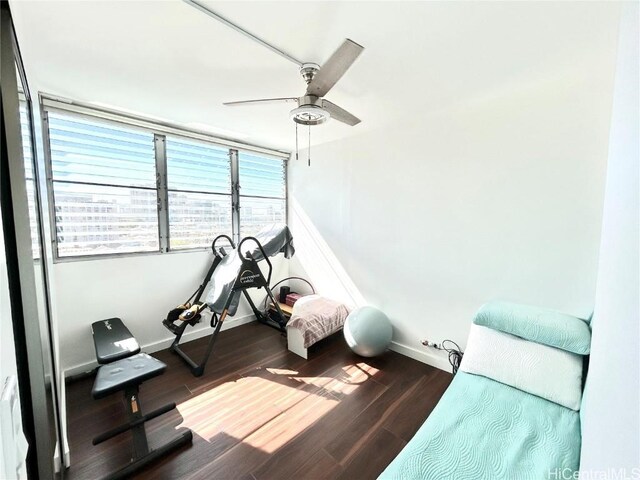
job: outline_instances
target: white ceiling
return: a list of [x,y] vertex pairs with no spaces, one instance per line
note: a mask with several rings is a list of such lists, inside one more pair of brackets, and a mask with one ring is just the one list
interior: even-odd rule
[[[613,2],[592,3],[554,2],[340,2],[334,1],[222,2],[206,1],[210,8],[304,61],[322,63],[347,36],[367,48],[327,98],[360,117],[363,123],[353,128],[334,121],[312,129],[312,143],[326,142],[386,126],[397,121],[417,122],[423,114],[492,95],[540,79],[564,74],[585,63],[616,36],[619,5]],[[294,148],[294,124],[287,116],[292,104],[236,107],[223,107],[222,101],[301,95],[306,87],[295,65],[180,1],[13,1],[11,6],[32,89],[157,117],[201,129],[207,124],[224,136],[275,148]]]

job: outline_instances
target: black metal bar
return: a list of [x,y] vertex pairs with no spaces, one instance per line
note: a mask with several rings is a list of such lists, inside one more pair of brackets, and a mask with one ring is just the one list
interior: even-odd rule
[[[185,352],[181,350],[178,344],[188,323],[186,321],[181,327],[176,337],[169,350],[179,355],[189,366],[193,375],[197,377],[202,376],[207,362],[213,349],[216,337],[219,332],[227,314],[233,295],[232,293],[228,299],[214,331],[211,335],[203,360],[198,364],[191,359]],[[206,308],[206,304],[203,308]]]
[[259,322],[283,332],[285,331],[285,327],[287,322],[286,317],[282,311],[278,303],[275,299],[273,293],[269,287],[265,286],[265,290],[281,320],[277,322],[271,319],[267,311],[266,315],[258,309],[246,290],[242,291],[253,312]]
[[92,441],[93,445],[97,445],[118,435],[127,431],[140,424],[144,423],[153,419],[176,408],[176,403],[170,403],[151,412],[132,422],[125,424],[123,424],[97,436]]
[[[273,268],[271,263],[259,240],[254,237],[245,237],[240,243],[238,247],[238,252],[240,257],[243,261],[247,261],[242,252],[242,246],[245,241],[250,240],[254,241],[257,245],[262,255],[268,266],[268,276],[266,281],[259,268],[261,278],[263,281],[265,290],[269,298],[273,304],[279,318],[279,320],[274,321],[268,314],[264,315],[257,309],[245,289],[243,291],[258,321],[274,328],[284,333],[287,321],[269,286],[271,282],[271,277]],[[258,263],[248,250],[246,256],[250,261]]]
[[169,350],[173,352],[178,346],[179,343],[184,332],[188,325],[188,322],[184,322],[178,327],[177,332],[174,332],[176,336],[176,337],[173,342],[169,348]]
[[280,319],[277,323],[278,323],[281,331],[284,331],[287,321],[285,316],[280,307],[279,302],[275,298],[271,290],[268,286],[264,286],[268,296],[275,308],[277,312]]
[[263,314],[257,308],[248,293],[247,290],[243,290],[243,293],[253,312],[256,316],[257,317]]
[[139,395],[138,386],[125,389],[124,402],[126,411],[130,423],[136,425],[131,427],[133,442],[134,458],[140,458],[149,454],[149,450],[144,423],[142,420],[143,416],[141,410],[141,406],[139,400]]
[[216,242],[220,239],[226,239],[234,250],[236,248],[235,244],[232,239],[229,236],[222,234],[220,235],[219,235],[213,240],[212,245],[211,247],[214,254],[216,254]]
[[[226,317],[226,313],[232,297],[230,296],[224,311],[216,326],[215,330],[212,334],[204,357],[200,364],[197,363],[193,360],[179,347],[179,343],[184,331],[188,325],[188,322],[184,322],[176,335],[176,338],[170,347],[169,350],[179,355],[191,369],[193,375],[197,377],[201,376],[204,372],[204,369],[213,348],[215,338],[219,332],[225,317]],[[205,304],[202,309],[207,308]]]
[[128,478],[132,475],[153,462],[161,458],[170,452],[192,442],[193,435],[191,431],[187,430],[168,443],[154,450],[152,450],[144,456],[139,458],[134,458],[134,460],[126,466],[119,470],[110,474],[103,479],[105,480],[118,480]]
[[223,322],[227,315],[227,309],[225,309],[217,323],[216,327],[214,331],[211,335],[207,349],[203,359],[197,367],[192,369],[193,375],[197,377],[202,376],[204,369],[213,349],[216,337],[220,330]]
[[197,364],[183,351],[182,351],[178,345],[176,345],[170,350],[173,352],[179,355],[190,367],[193,370],[198,368],[198,364]]

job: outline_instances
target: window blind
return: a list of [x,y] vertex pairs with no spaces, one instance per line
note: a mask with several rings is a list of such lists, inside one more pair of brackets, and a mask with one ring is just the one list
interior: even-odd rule
[[167,173],[168,190],[192,191],[229,194],[231,186],[231,171],[229,153],[228,149],[193,141],[188,141],[167,136],[166,141]]
[[286,194],[285,189],[285,164],[284,160],[262,157],[256,155],[240,152],[239,155],[239,180],[241,188],[241,195],[246,196],[258,196],[276,198],[285,198]]
[[286,164],[284,160],[260,156],[239,151],[240,215],[240,233],[242,237],[256,234],[264,227],[269,224],[286,222]]
[[56,229],[56,241],[59,257],[85,255],[155,251],[159,250],[156,177],[153,134],[106,121],[49,111],[48,118]]
[[49,116],[49,134],[51,147],[52,179],[62,181],[155,188],[156,182],[154,146],[152,133],[136,130],[115,124],[51,112]]
[[[142,252],[154,252],[209,247],[213,238],[220,234],[247,236],[255,233],[267,224],[286,221],[286,162],[275,152],[263,149],[235,150],[236,146],[206,138],[201,134],[144,121],[139,123],[129,117],[77,105],[73,102],[65,104],[46,99],[44,103],[44,116],[48,129],[46,148],[51,176],[49,196],[54,222],[55,258]],[[231,187],[238,184],[237,192]]]
[[170,249],[175,250],[210,246],[214,238],[220,234],[230,235],[232,231],[231,182],[231,167],[229,150],[218,146],[190,140],[166,137],[166,146]]

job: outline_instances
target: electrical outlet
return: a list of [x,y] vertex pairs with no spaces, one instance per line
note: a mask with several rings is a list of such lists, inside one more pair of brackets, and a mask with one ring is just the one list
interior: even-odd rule
[[441,345],[434,342],[432,342],[427,339],[424,340],[421,341],[421,342],[424,346],[437,349],[441,349]]

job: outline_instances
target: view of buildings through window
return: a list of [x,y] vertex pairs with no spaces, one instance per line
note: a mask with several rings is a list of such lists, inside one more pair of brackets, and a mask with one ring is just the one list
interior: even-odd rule
[[[242,194],[239,201],[240,225],[233,225],[231,150],[224,146],[183,137],[161,135],[152,131],[87,116],[48,109],[46,113],[57,253],[58,257],[161,251],[208,247],[215,236],[223,233],[229,235],[238,229],[243,236],[253,234],[268,224],[286,221],[285,160],[241,152],[237,156],[239,164],[239,184]],[[167,238],[162,238],[161,231],[167,231]],[[248,193],[244,195],[245,182]]]
[[204,143],[166,137],[167,179],[169,214],[170,248],[179,249],[209,246],[213,238],[220,234],[230,234],[232,230],[231,165],[230,150]]
[[240,151],[239,156],[240,209],[240,233],[242,237],[256,234],[265,224],[278,222],[283,224],[286,220],[286,183],[284,177],[285,173],[283,165],[266,158]]
[[154,138],[152,133],[127,127],[49,111],[48,125],[55,214],[56,240],[59,257],[96,254],[159,251],[156,174],[155,166]]

